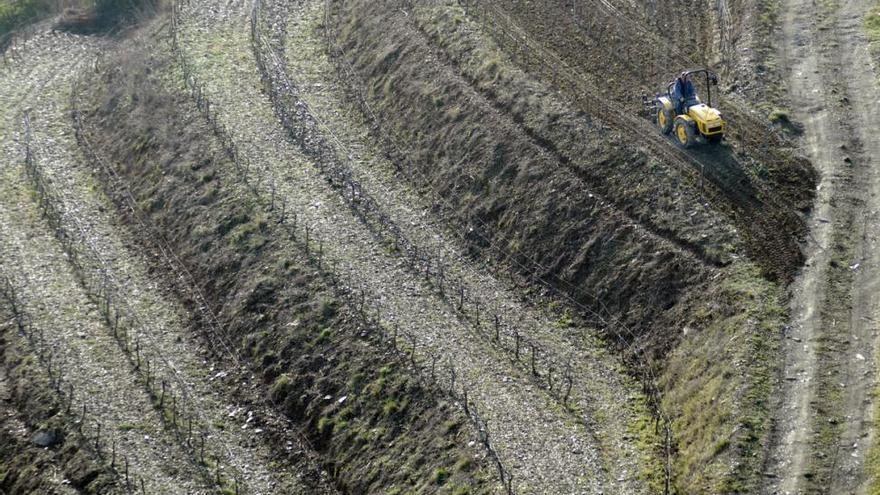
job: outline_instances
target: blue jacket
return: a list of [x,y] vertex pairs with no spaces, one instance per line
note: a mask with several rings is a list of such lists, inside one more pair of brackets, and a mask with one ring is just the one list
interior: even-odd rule
[[695,91],[693,83],[689,80],[682,80],[679,76],[675,81],[673,89],[673,96],[676,104],[682,97],[686,101],[694,97],[695,97]]

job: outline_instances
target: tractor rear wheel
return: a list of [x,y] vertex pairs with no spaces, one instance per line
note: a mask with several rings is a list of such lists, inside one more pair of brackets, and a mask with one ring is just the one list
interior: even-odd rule
[[661,105],[657,112],[656,119],[657,125],[663,135],[667,135],[672,131],[673,127],[673,117],[672,112],[668,110],[663,106]]
[[676,141],[684,148],[690,148],[696,143],[697,137],[696,132],[690,122],[682,118],[677,118],[674,125]]

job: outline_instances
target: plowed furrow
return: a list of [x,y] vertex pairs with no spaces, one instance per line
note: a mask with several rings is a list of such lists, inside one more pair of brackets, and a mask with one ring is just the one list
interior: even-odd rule
[[[693,222],[693,216],[698,216],[701,222],[711,224],[712,213],[701,205],[699,195],[680,194],[675,203],[682,203],[681,209],[670,213],[687,212],[691,219],[677,222],[667,222],[662,226],[652,217],[635,211],[636,203],[629,198],[617,198],[608,188],[607,177],[600,177],[581,164],[565,150],[557,147],[552,139],[541,134],[511,114],[511,109],[497,98],[488,86],[476,86],[452,54],[443,52],[442,48],[434,46],[432,59],[434,65],[443,65],[451,79],[471,88],[471,95],[475,100],[485,102],[485,106],[495,109],[494,118],[502,121],[508,132],[525,136],[534,146],[543,150],[553,162],[568,169],[579,183],[579,188],[592,194],[611,206],[615,212],[625,217],[629,223],[636,225],[645,236],[659,239],[671,249],[710,268],[721,266],[722,261],[707,252],[700,240],[684,231],[689,222]],[[400,16],[396,19],[401,25],[410,25],[415,32],[420,33],[428,45],[435,43],[417,19],[416,15]],[[717,240],[727,232],[712,237]],[[671,184],[662,184],[671,189]],[[618,170],[609,174],[620,174]],[[668,189],[659,194],[668,193]]]
[[[692,188],[700,190],[700,176],[705,173],[705,186],[702,190],[707,202],[730,218],[744,234],[750,256],[754,257],[768,273],[781,279],[790,279],[802,257],[796,240],[803,234],[803,225],[798,216],[771,193],[759,189],[753,179],[746,175],[743,168],[730,150],[716,150],[692,154],[678,148],[658,133],[647,120],[620,110],[598,95],[589,75],[580,69],[581,64],[570,49],[555,47],[552,42],[543,42],[535,38],[515,20],[495,6],[487,6],[486,10],[472,9],[471,13],[488,23],[487,14],[493,21],[489,25],[496,35],[513,36],[527,46],[526,55],[510,54],[527,69],[555,82],[577,105],[590,114],[599,115],[613,127],[632,135],[640,135],[640,142],[651,154],[678,168]],[[551,22],[539,16],[538,21]]]

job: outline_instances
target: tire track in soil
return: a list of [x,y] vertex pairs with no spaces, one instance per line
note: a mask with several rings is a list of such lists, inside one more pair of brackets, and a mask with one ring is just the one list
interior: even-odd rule
[[[268,467],[273,465],[273,451],[264,440],[260,426],[268,421],[278,423],[273,411],[238,404],[224,396],[225,386],[233,386],[232,380],[240,380],[234,370],[218,370],[202,358],[206,353],[194,345],[187,331],[185,311],[163,288],[162,282],[149,275],[148,263],[123,225],[112,214],[115,210],[88,167],[83,165],[80,155],[74,151],[77,146],[67,108],[69,79],[77,71],[69,70],[63,81],[36,91],[21,90],[20,100],[26,99],[29,106],[33,136],[32,146],[44,171],[58,187],[65,204],[66,228],[89,238],[89,245],[77,247],[85,252],[95,248],[111,277],[116,280],[137,319],[151,324],[137,328],[141,355],[150,361],[154,375],[169,378],[168,389],[186,400],[182,411],[198,419],[208,434],[205,438],[205,453],[219,456],[225,472],[230,464],[248,493],[275,493],[279,488],[285,493],[309,493],[292,473]],[[21,120],[13,115],[10,130]],[[86,269],[101,269],[96,265]]]
[[[567,152],[556,147],[553,139],[542,135],[527,123],[518,121],[508,108],[492,94],[492,89],[478,87],[468,76],[453,57],[436,44],[420,25],[416,14],[397,21],[416,33],[432,51],[431,64],[443,67],[451,79],[456,80],[471,91],[471,98],[485,103],[485,107],[492,109],[511,133],[521,135],[534,146],[546,154],[552,162],[567,169],[582,186],[582,190],[588,191],[602,202],[610,205],[616,213],[623,217],[646,236],[657,238],[661,244],[668,244],[676,254],[703,265],[708,269],[716,268],[729,263],[729,259],[722,260],[708,253],[701,240],[690,238],[683,232],[679,231],[679,226],[686,226],[688,222],[682,218],[677,224],[660,225],[651,214],[642,214],[624,199],[618,198],[612,193],[607,192],[607,185],[584,167]],[[702,221],[704,216],[712,218],[714,213],[701,203],[702,199],[689,194],[680,194],[676,201],[682,202],[681,216],[696,216]],[[716,237],[722,237],[729,232],[720,232]],[[712,220],[704,220],[708,225]]]
[[[602,444],[605,469],[614,473],[612,482],[618,492],[637,493],[646,491],[639,477],[639,455],[654,455],[654,452],[639,452],[626,432],[641,418],[649,415],[637,385],[625,372],[622,364],[608,354],[592,330],[578,327],[561,328],[552,318],[533,307],[526,307],[507,284],[493,277],[472,262],[440,222],[436,221],[423,199],[400,178],[394,167],[371,142],[369,124],[354,105],[346,103],[345,89],[339,86],[335,69],[327,55],[325,42],[320,32],[325,4],[319,0],[296,2],[288,16],[278,12],[271,20],[271,25],[289,34],[284,48],[284,63],[289,78],[298,88],[298,93],[333,135],[338,156],[345,156],[355,179],[378,200],[383,210],[423,252],[438,252],[450,277],[464,282],[484,308],[500,308],[506,321],[515,321],[519,331],[553,352],[553,361],[560,363],[573,362],[573,398],[580,413],[574,416],[596,432]],[[274,39],[285,39],[285,33],[267,33]]]
[[[628,111],[621,111],[620,102],[611,103],[597,88],[601,88],[592,72],[595,62],[581,57],[591,49],[581,37],[587,28],[575,22],[571,15],[565,14],[557,8],[544,8],[528,3],[507,2],[503,5],[482,2],[494,19],[487,32],[503,30],[502,36],[515,36],[528,48],[523,53],[513,50],[508,54],[526,71],[550,81],[578,107],[589,114],[598,116],[612,127],[643,138],[640,145],[648,154],[675,166],[695,191],[702,190],[700,175],[709,180],[705,185],[706,202],[729,218],[743,234],[748,253],[771,277],[788,280],[802,258],[796,241],[800,237],[802,224],[796,212],[781,198],[750,176],[734,149],[728,147],[680,149],[670,136],[659,135],[654,124],[637,113],[631,103]],[[613,18],[623,15],[604,2],[601,9]],[[648,29],[629,19],[623,20],[644,34]],[[474,6],[472,11],[479,15],[481,9]],[[631,102],[634,98],[626,98],[623,102]]]
[[795,321],[785,345],[786,357],[784,393],[779,411],[765,493],[865,493],[871,474],[864,472],[864,460],[874,440],[872,392],[876,385],[876,361],[878,302],[880,283],[880,253],[877,249],[880,213],[880,142],[875,138],[880,132],[880,92],[862,26],[870,1],[844,0],[826,9],[807,0],[789,0],[784,4],[782,58],[787,71],[792,108],[805,127],[804,145],[822,174],[818,199],[811,223],[814,241],[808,263],[794,285],[792,307]]
[[[841,47],[854,40],[856,44],[853,49],[843,50],[841,64],[844,69],[840,74],[849,86],[849,102],[845,104],[844,113],[855,113],[853,124],[860,137],[860,152],[853,154],[863,192],[856,209],[853,255],[850,266],[858,265],[851,290],[852,308],[848,315],[851,339],[849,353],[843,357],[847,367],[844,428],[839,441],[831,491],[837,493],[866,493],[870,481],[877,473],[865,473],[865,461],[869,450],[876,440],[874,394],[877,388],[877,349],[880,344],[880,252],[877,245],[880,238],[880,120],[880,86],[877,78],[880,74],[869,51],[864,29],[864,18],[875,3],[864,0],[843,0],[840,15]],[[852,79],[846,74],[852,67],[858,71]]]
[[240,152],[254,164],[250,172],[269,196],[268,185],[274,180],[277,197],[286,199],[289,210],[297,212],[299,223],[309,225],[311,232],[324,241],[324,259],[355,287],[367,287],[367,297],[383,303],[382,322],[389,326],[397,325],[416,343],[416,359],[427,363],[435,351],[453,359],[457,372],[456,386],[469,389],[469,396],[492,426],[492,440],[504,462],[514,472],[514,489],[524,493],[543,493],[549,490],[560,493],[600,493],[609,481],[598,459],[597,448],[591,434],[565,414],[544,391],[534,386],[527,377],[471,331],[422,281],[407,270],[402,259],[388,252],[355,217],[305,157],[287,140],[287,133],[276,119],[270,102],[260,91],[260,76],[250,50],[248,16],[250,6],[236,5],[227,11],[225,5],[201,1],[184,8],[181,44],[203,78],[220,120],[231,130]]

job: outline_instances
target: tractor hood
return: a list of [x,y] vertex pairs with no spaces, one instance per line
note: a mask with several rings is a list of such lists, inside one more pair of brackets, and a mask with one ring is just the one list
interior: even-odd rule
[[721,114],[718,110],[708,106],[705,104],[699,104],[690,107],[688,111],[689,116],[695,120],[707,123],[711,123],[721,119]]

